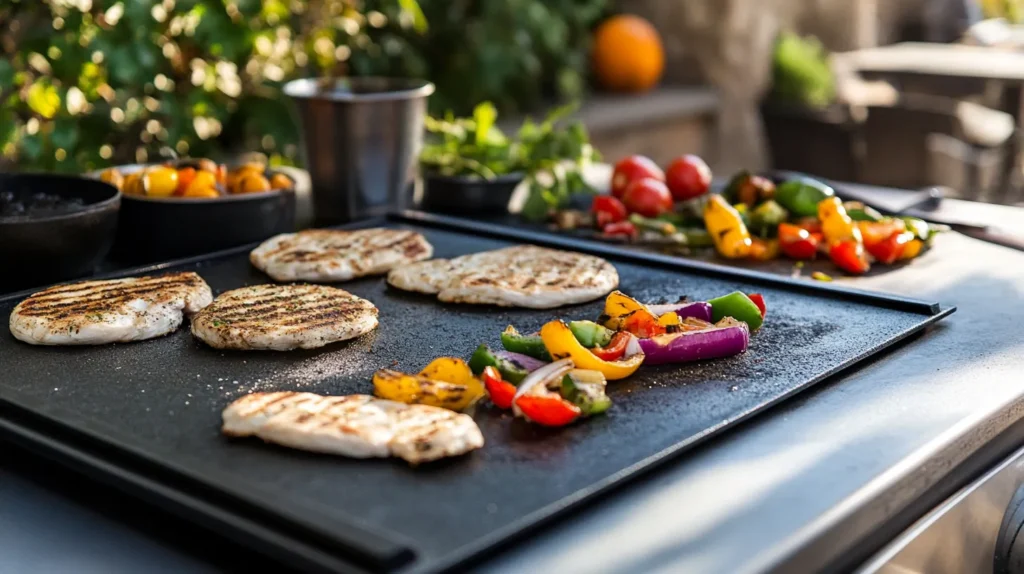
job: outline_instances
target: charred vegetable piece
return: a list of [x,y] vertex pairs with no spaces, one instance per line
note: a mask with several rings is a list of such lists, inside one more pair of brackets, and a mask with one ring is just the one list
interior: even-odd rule
[[499,408],[504,409],[508,409],[512,408],[513,400],[516,393],[516,386],[511,383],[504,380],[501,375],[495,367],[488,366],[483,370],[482,375],[483,381],[488,395],[492,402]]
[[[484,392],[483,384],[473,376],[466,364],[459,359],[443,358],[434,361],[429,369],[418,375],[410,375],[388,369],[379,370],[372,376],[376,396],[386,399],[411,404],[421,404],[445,408],[456,411],[463,410],[483,396]],[[439,377],[451,378],[451,381],[439,380]],[[455,361],[462,366],[455,366]]]
[[591,370],[574,369],[563,377],[560,393],[562,397],[579,408],[583,416],[591,416],[605,412],[611,407],[612,403],[606,392],[607,381],[600,372]]
[[865,240],[865,249],[879,262],[885,264],[891,264],[903,258],[908,246],[911,242],[916,241],[914,232],[910,231],[898,231],[891,234],[888,238],[870,243]]
[[779,224],[786,222],[789,214],[783,207],[773,200],[769,200],[756,207],[750,214],[750,231],[762,238],[769,238],[775,235]]
[[853,220],[846,213],[841,201],[835,197],[830,197],[819,204],[818,211],[824,237],[828,245],[830,259],[840,268],[852,274],[861,274],[869,270],[870,266],[864,250],[861,230]]
[[768,261],[777,258],[780,250],[779,241],[776,239],[771,239],[753,238],[751,246],[750,258],[757,261]]
[[759,308],[746,294],[736,291],[727,295],[707,301],[712,305],[712,320],[717,323],[728,316],[748,324],[751,331],[756,331],[764,322]]
[[732,204],[743,204],[752,207],[763,201],[771,200],[776,192],[776,187],[772,181],[766,178],[741,171],[732,178],[723,192],[724,197]]
[[529,421],[548,426],[563,426],[571,423],[582,415],[581,409],[561,396],[560,391],[563,377],[575,367],[571,359],[561,359],[545,366],[530,374],[517,389],[512,401],[514,413],[518,416],[523,416]]
[[864,247],[862,243],[852,240],[847,240],[833,243],[829,248],[829,256],[835,265],[844,271],[853,274],[862,274],[868,271],[870,267],[866,257]]
[[664,235],[671,235],[675,233],[676,229],[674,225],[665,221],[655,218],[648,218],[636,213],[629,214],[629,220],[637,229],[642,230],[650,231]]
[[711,195],[708,200],[704,210],[705,224],[719,254],[727,258],[744,258],[749,255],[751,247],[751,239],[750,234],[737,211],[727,203],[725,199],[718,195]]
[[551,356],[557,359],[569,359],[579,368],[599,371],[609,380],[616,380],[626,378],[635,372],[643,362],[643,354],[639,353],[616,361],[606,361],[601,359],[588,349],[579,343],[573,335],[567,324],[559,320],[555,320],[544,325],[541,330],[541,336]]
[[647,358],[645,362],[652,364],[681,363],[732,356],[744,352],[749,344],[749,329],[747,323],[738,321],[730,317],[726,317],[713,326],[705,329],[665,335],[638,341]]
[[502,346],[509,351],[529,356],[543,361],[550,362],[551,357],[539,335],[521,335],[514,327],[510,325],[506,329],[501,335]]
[[481,375],[487,367],[495,368],[504,380],[514,384],[520,383],[530,372],[527,368],[512,361],[496,356],[486,345],[481,344],[471,357],[468,364],[472,371],[476,375]]
[[571,321],[569,326],[577,340],[585,347],[589,348],[605,346],[610,342],[614,333],[613,331],[603,326],[591,321]]
[[787,223],[783,223],[778,226],[779,245],[780,249],[784,254],[793,259],[802,260],[812,259],[816,256],[820,239],[820,234],[814,234],[799,226]]
[[619,331],[613,336],[607,345],[594,347],[590,351],[597,357],[605,361],[617,361],[624,355],[628,344],[630,340],[630,336],[628,332]]

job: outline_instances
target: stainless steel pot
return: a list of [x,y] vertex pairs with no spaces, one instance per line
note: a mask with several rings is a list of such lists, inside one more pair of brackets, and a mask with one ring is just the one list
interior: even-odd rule
[[288,83],[283,90],[296,101],[304,135],[306,163],[311,179],[316,225],[324,225],[348,221],[407,207],[410,203],[423,136],[423,124],[428,96],[434,92],[434,84],[421,80],[365,77],[332,79],[300,79]]

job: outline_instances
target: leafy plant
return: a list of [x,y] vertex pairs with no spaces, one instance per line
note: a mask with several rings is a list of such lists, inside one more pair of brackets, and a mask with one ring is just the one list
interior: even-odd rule
[[[167,151],[194,156],[219,156],[230,152],[262,150],[276,163],[291,163],[296,158],[297,127],[279,88],[284,81],[297,76],[349,72],[348,61],[354,51],[376,49],[365,30],[381,23],[382,13],[365,11],[360,0],[0,0],[0,166],[73,172],[112,164],[146,160]],[[428,28],[415,0],[377,0],[373,6],[388,8],[412,37]]]
[[530,192],[522,212],[523,216],[533,220],[544,220],[551,211],[565,206],[573,194],[593,191],[582,178],[582,170],[599,156],[589,143],[589,135],[581,122],[573,121],[564,126],[558,125],[577,109],[575,104],[555,109],[539,124],[527,118],[513,138],[507,137],[496,125],[498,113],[491,101],[475,106],[472,117],[457,119],[451,111],[442,119],[427,117],[426,128],[435,137],[425,145],[419,160],[426,171],[449,176],[481,177],[487,179],[513,173],[523,173],[530,187]]
[[374,46],[353,54],[352,69],[356,74],[425,77],[434,82],[438,89],[430,104],[434,114],[453,109],[457,114],[468,114],[479,101],[491,101],[502,111],[531,111],[552,97],[570,101],[580,98],[586,87],[591,30],[610,5],[609,0],[511,0],[489,1],[455,0],[421,0],[420,5],[430,26],[426,33],[416,33],[397,12],[399,8],[386,0],[365,0],[365,8],[386,14],[386,24],[368,29],[367,33]]
[[802,38],[794,33],[783,32],[776,41],[773,58],[773,95],[780,99],[814,107],[823,107],[832,102],[835,96],[835,81],[828,59],[828,54],[817,38],[812,37]]

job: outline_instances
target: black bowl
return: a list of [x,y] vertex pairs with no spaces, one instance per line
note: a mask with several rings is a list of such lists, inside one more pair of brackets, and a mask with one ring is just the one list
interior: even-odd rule
[[43,285],[90,275],[108,252],[114,239],[122,196],[114,186],[88,178],[43,174],[0,174],[0,193],[12,193],[16,201],[31,202],[34,195],[41,193],[80,203],[76,206],[60,210],[50,210],[11,216],[0,215],[0,290],[7,291]]
[[457,214],[503,214],[508,212],[508,205],[515,189],[524,180],[524,174],[520,173],[501,175],[492,181],[477,177],[457,176],[447,176],[428,174],[424,176],[424,188],[420,208],[426,211]]
[[[216,198],[153,198],[131,195],[123,195],[120,222],[111,256],[121,262],[142,264],[192,256],[261,241],[280,233],[295,231],[295,194],[293,190],[274,190],[263,192],[223,196]],[[117,168],[123,173],[131,173],[143,166],[124,166]]]

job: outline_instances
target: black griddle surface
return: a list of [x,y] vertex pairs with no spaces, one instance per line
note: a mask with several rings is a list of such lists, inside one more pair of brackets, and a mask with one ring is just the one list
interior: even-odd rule
[[[553,318],[596,318],[603,301],[545,312],[440,304],[431,297],[396,291],[378,277],[345,283],[342,287],[374,302],[380,309],[380,327],[370,335],[317,350],[280,353],[215,351],[197,342],[185,328],[164,338],[139,343],[87,348],[46,348],[19,343],[6,330],[0,337],[0,429],[62,457],[89,452],[77,461],[102,475],[117,476],[139,487],[140,492],[231,533],[244,532],[261,550],[306,566],[337,567],[337,563],[310,557],[299,546],[369,569],[431,570],[453,566],[788,396],[917,331],[953,310],[878,296],[821,293],[777,279],[731,278],[728,271],[707,272],[660,268],[628,254],[611,258],[621,276],[621,290],[643,301],[673,300],[682,295],[702,301],[737,289],[764,294],[769,309],[767,321],[745,354],[727,359],[680,366],[646,367],[632,378],[608,385],[615,406],[605,415],[561,430],[539,429],[484,405],[473,413],[486,439],[486,447],[467,456],[413,468],[398,460],[356,460],[291,451],[252,440],[230,440],[219,434],[220,412],[229,402],[250,391],[298,390],[329,394],[372,393],[371,374],[382,366],[414,372],[439,355],[468,357],[481,341],[500,348],[498,335],[508,323],[530,332]],[[166,269],[198,271],[217,293],[270,280],[250,266],[246,252],[237,252]],[[421,230],[435,247],[436,258],[504,247],[512,242],[474,236],[429,225],[392,222],[387,225]],[[0,299],[4,317],[21,296]],[[267,525],[286,538],[263,531]]]

